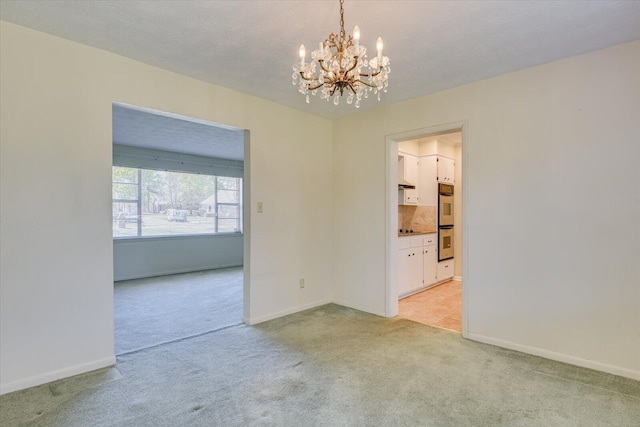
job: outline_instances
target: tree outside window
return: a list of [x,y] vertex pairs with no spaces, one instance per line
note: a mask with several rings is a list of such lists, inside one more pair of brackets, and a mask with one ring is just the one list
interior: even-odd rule
[[242,231],[241,205],[242,201],[242,178],[162,171],[114,166],[113,171],[113,238],[206,234],[225,233],[237,233]]

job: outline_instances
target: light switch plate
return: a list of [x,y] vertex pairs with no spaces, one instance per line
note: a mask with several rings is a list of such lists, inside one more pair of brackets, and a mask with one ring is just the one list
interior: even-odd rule
[[263,202],[259,201],[258,203],[257,201],[257,213],[263,213]]

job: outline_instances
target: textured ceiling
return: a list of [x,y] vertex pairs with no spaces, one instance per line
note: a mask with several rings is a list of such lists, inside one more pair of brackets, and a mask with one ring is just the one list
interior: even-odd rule
[[[331,32],[339,32],[339,5],[336,1],[16,1],[1,0],[0,19],[15,23],[120,54],[139,61],[253,95],[328,118],[342,117],[360,111],[343,103],[337,107],[316,97],[308,105],[291,82],[292,64],[297,61],[298,46],[303,43],[311,50]],[[359,110],[371,109],[490,77],[640,38],[640,1],[564,1],[364,1],[346,0],[345,5],[345,26],[348,34],[357,23],[362,33],[361,43],[372,53],[377,36],[384,38],[385,52],[391,60],[390,86],[381,103],[370,97]]]
[[243,161],[244,155],[244,131],[230,129],[163,113],[146,111],[121,105],[113,105],[113,142],[117,144],[212,157],[226,159]]

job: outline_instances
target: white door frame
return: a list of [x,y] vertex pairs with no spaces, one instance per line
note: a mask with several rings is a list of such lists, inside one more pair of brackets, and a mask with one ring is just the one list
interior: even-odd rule
[[246,324],[250,324],[251,305],[250,270],[251,265],[250,261],[251,247],[251,216],[252,206],[251,202],[250,151],[250,130],[244,129],[244,155],[243,198],[243,291],[243,312],[242,321]]
[[386,252],[385,303],[385,317],[394,317],[398,315],[397,261],[398,241],[398,219],[397,164],[398,142],[462,130],[462,135],[461,153],[462,157],[462,265],[462,337],[467,337],[469,329],[469,290],[472,278],[469,272],[469,241],[470,241],[467,212],[468,208],[469,180],[469,125],[467,120],[455,122],[398,133],[386,136],[386,183],[385,248]]
[[[243,202],[242,216],[243,226],[243,312],[242,321],[249,325],[251,301],[250,297],[251,293],[250,281],[251,273],[250,255],[251,231],[251,199],[250,148],[250,131],[232,126],[184,115],[122,102],[114,101],[111,104],[134,110],[176,119],[189,121],[195,123],[205,124],[232,130],[243,130],[244,144],[244,153],[243,188],[242,192]],[[111,123],[113,123],[113,117],[111,117]]]

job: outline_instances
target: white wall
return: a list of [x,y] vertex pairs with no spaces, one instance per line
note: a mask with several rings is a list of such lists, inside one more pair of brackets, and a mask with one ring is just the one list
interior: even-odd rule
[[439,146],[437,139],[435,138],[431,139],[429,138],[425,140],[420,142],[419,147],[419,156],[425,156],[438,154],[438,150]]
[[219,268],[239,266],[243,266],[243,234],[222,234],[213,236],[179,236],[133,239],[114,239],[113,246],[114,267],[113,272],[115,281],[133,279],[186,272]]
[[455,159],[456,152],[455,151],[455,146],[452,144],[441,141],[438,141],[437,145],[438,153],[442,156],[447,157],[453,159]]
[[412,140],[408,141],[403,141],[398,143],[398,151],[403,153],[410,154],[415,156],[419,156],[420,154],[419,152],[420,148],[418,140]]
[[[111,223],[112,102],[122,102],[251,130],[245,166],[250,168],[250,207],[263,200],[264,214],[252,214],[244,231],[250,230],[250,277],[251,290],[245,320],[250,323],[331,301],[332,200],[331,193],[332,146],[332,122],[249,96],[172,73],[122,57],[8,23],[0,23],[0,163],[1,230],[0,255],[0,392],[8,392],[114,363],[113,336],[113,261]],[[306,278],[306,289],[299,289],[298,279]]]
[[385,136],[465,120],[464,172],[467,204],[463,219],[468,237],[468,258],[464,260],[463,275],[468,307],[467,337],[640,379],[640,171],[638,164],[640,157],[640,40],[612,48],[566,59],[360,114],[334,122],[333,152],[334,160],[334,296],[340,303],[383,315],[385,309]]

